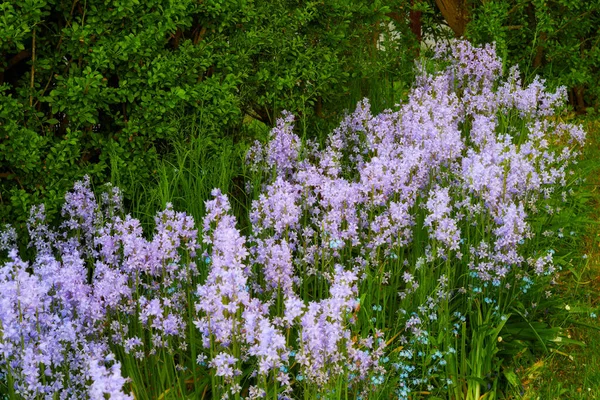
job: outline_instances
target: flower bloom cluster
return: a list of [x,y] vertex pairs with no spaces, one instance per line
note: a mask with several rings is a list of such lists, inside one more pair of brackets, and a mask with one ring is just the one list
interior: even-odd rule
[[[397,111],[371,115],[368,101],[361,102],[354,113],[348,116],[330,137],[326,147],[302,158],[298,146],[288,146],[283,150],[272,143],[298,143],[298,137],[290,138],[290,115],[278,120],[271,143],[262,150],[255,148],[250,161],[253,169],[267,172],[274,177],[254,206],[252,217],[253,229],[261,243],[284,238],[295,254],[304,258],[293,263],[313,263],[325,253],[334,257],[344,248],[351,247],[375,257],[377,250],[387,251],[410,244],[414,238],[416,207],[426,210],[423,225],[438,250],[434,257],[453,252],[461,258],[464,254],[473,259],[472,268],[484,282],[504,277],[507,266],[521,265],[525,260],[518,247],[532,235],[527,218],[538,212],[539,199],[549,198],[555,189],[566,184],[568,167],[578,155],[572,148],[583,143],[585,135],[581,127],[543,118],[552,114],[565,100],[565,88],[549,94],[539,78],[525,88],[520,82],[518,69],[513,68],[505,81],[501,76],[502,64],[491,44],[479,49],[464,41],[457,41],[437,49],[437,57],[449,64],[443,71],[433,74],[421,73],[407,100]],[[461,232],[461,225],[474,226],[481,219],[492,222],[485,225],[485,242],[477,245],[488,250],[479,252],[460,245],[468,232]],[[519,130],[506,121],[509,115],[515,115],[523,125]],[[552,273],[552,264],[544,263],[547,267],[535,269],[534,274]],[[552,146],[560,141],[565,146]]]
[[[33,262],[29,263],[22,260],[14,246],[8,253],[9,260],[0,266],[0,373],[4,378],[9,374],[14,384],[13,393],[24,398],[52,398],[59,394],[60,398],[79,399],[85,398],[100,399],[107,395],[115,399],[133,399],[122,391],[126,381],[122,376],[119,363],[109,349],[107,341],[99,334],[102,324],[105,320],[105,308],[99,292],[87,281],[88,273],[85,263],[84,249],[75,241],[51,231],[44,223],[44,208],[40,207],[33,210],[30,227],[38,252]],[[67,229],[76,229],[76,224],[82,224],[83,239],[81,245],[92,238],[86,232],[93,228],[84,211],[89,204],[87,182],[81,182],[73,196],[69,197],[64,212],[78,210],[80,218],[73,218],[67,225]]]
[[[195,307],[201,318],[195,322],[197,328],[201,331],[205,348],[218,345],[218,354],[209,362],[216,370],[216,375],[230,379],[242,373],[238,366],[241,357],[256,357],[258,361],[258,374],[267,375],[270,371],[281,368],[287,360],[286,340],[282,333],[273,324],[269,317],[268,305],[251,296],[249,288],[249,268],[243,263],[248,255],[244,239],[235,227],[235,218],[227,213],[231,208],[226,197],[218,189],[213,191],[214,199],[206,203],[207,215],[204,220],[204,242],[211,247],[210,258],[210,271],[204,284],[198,286],[197,293],[199,300]],[[237,346],[244,346],[245,354],[234,354]],[[284,379],[284,383],[289,383],[289,379]]]
[[[464,295],[470,298],[456,307],[476,304],[481,314],[505,321],[499,291],[507,289],[504,299],[528,290],[536,277],[555,273],[551,252],[529,254],[524,250],[534,236],[530,218],[553,209],[551,199],[558,188],[567,186],[569,167],[576,159],[575,147],[584,143],[582,128],[548,118],[564,101],[564,89],[549,94],[540,79],[524,87],[515,68],[502,78],[502,65],[492,45],[478,48],[459,40],[435,51],[446,67],[436,73],[420,73],[406,101],[395,110],[373,115],[366,99],[334,129],[323,147],[309,141],[305,146],[294,132],[294,117],[286,112],[271,133],[269,143],[256,145],[249,154],[250,170],[260,176],[260,194],[252,203],[247,237],[237,228],[228,197],[216,188],[207,202],[200,241],[193,218],[168,206],[156,215],[153,237],[145,237],[139,221],[121,212],[121,192],[110,186],[97,202],[86,177],[67,195],[62,214],[66,221],[55,229],[46,224],[43,206],[33,208],[28,226],[34,260],[25,262],[16,250],[14,230],[9,227],[0,233],[0,251],[7,251],[8,260],[0,265],[0,380],[13,383],[10,390],[24,398],[131,399],[130,390],[152,382],[127,383],[143,374],[122,371],[126,365],[140,365],[158,359],[175,375],[181,372],[178,391],[203,367],[210,370],[214,398],[234,396],[291,398],[298,385],[306,398],[356,394],[366,398],[395,372],[399,398],[409,398],[412,386],[431,387],[425,376],[442,376],[457,347],[439,345],[443,334],[458,338],[460,329],[475,329],[466,308],[440,318],[441,310],[455,310],[448,304]],[[385,348],[392,340],[399,344],[395,356]],[[447,324],[431,334],[428,330],[442,319]],[[453,381],[445,376],[440,387],[450,387]],[[394,372],[385,364],[394,356]],[[424,354],[419,348],[432,347],[431,354]]]
[[[251,170],[263,174],[261,197],[254,202],[251,216],[255,262],[266,268],[260,271],[264,289],[274,297],[284,296],[291,305],[295,288],[303,293],[316,293],[311,287],[327,280],[332,291],[343,269],[348,274],[345,282],[354,282],[356,294],[367,278],[395,288],[404,304],[415,309],[411,313],[392,304],[385,310],[404,321],[402,342],[428,344],[427,326],[438,320],[436,305],[458,294],[479,298],[499,320],[498,289],[513,290],[512,276],[532,278],[555,274],[551,253],[526,254],[527,245],[534,236],[529,219],[541,212],[553,212],[551,199],[557,189],[567,185],[570,168],[577,161],[577,147],[584,144],[585,134],[580,127],[549,118],[566,100],[565,88],[549,93],[537,77],[530,85],[523,85],[516,67],[504,79],[501,63],[492,44],[478,49],[465,41],[455,41],[436,50],[436,56],[446,67],[435,73],[421,72],[406,101],[395,110],[372,116],[368,100],[363,100],[329,137],[323,149],[310,142],[302,149],[291,128],[293,120],[288,113],[278,120],[269,144],[252,148],[248,160]],[[309,305],[303,316],[299,340],[306,354],[297,359],[302,366],[310,366],[304,377],[322,385],[318,370],[324,361],[320,352],[337,347],[326,340],[316,343],[310,335],[326,328],[337,345],[350,331],[339,330],[335,316],[355,307],[347,300],[330,298]],[[338,354],[328,353],[329,371],[351,368],[351,362],[337,363]],[[412,301],[435,298],[416,309]],[[294,318],[288,308],[281,315],[285,322]],[[409,394],[406,384],[402,391]]]
[[[76,183],[73,191],[67,194],[62,214],[67,219],[56,231],[45,222],[44,206],[34,207],[28,224],[32,245],[37,251],[32,263],[23,261],[16,250],[14,230],[9,228],[2,236],[3,249],[8,249],[9,260],[0,266],[0,375],[14,382],[14,393],[25,398],[44,398],[95,399],[132,399],[125,389],[126,380],[121,373],[121,363],[110,350],[115,346],[123,348],[126,353],[135,352],[140,359],[158,349],[172,347],[175,342],[185,348],[185,337],[187,301],[182,288],[198,273],[192,260],[198,247],[194,221],[182,213],[175,213],[170,206],[156,217],[156,232],[152,241],[143,238],[139,221],[128,217],[123,219],[118,216],[121,200],[119,190],[112,188],[102,196],[102,204],[98,205],[87,178]],[[150,332],[151,342],[144,353],[141,339],[128,336],[128,322],[139,323]],[[186,253],[186,261],[180,258]]]
[[[233,385],[240,373],[242,361],[256,360],[256,374],[264,379],[271,374],[286,394],[292,391],[288,371],[291,357],[300,367],[299,378],[323,387],[340,376],[353,375],[349,380],[364,381],[374,371],[383,371],[377,361],[383,353],[384,343],[380,340],[375,347],[371,337],[361,344],[354,343],[348,326],[352,313],[357,307],[357,276],[340,265],[336,266],[330,278],[329,297],[322,300],[305,302],[295,290],[298,284],[292,262],[293,239],[282,232],[297,224],[291,216],[298,211],[279,203],[270,206],[258,200],[255,206],[272,213],[275,207],[288,216],[284,228],[280,228],[281,219],[269,220],[263,216],[264,230],[270,230],[274,234],[263,242],[256,238],[252,246],[235,227],[235,218],[229,214],[230,206],[227,198],[218,190],[213,190],[213,199],[206,203],[207,214],[203,223],[203,240],[209,251],[204,255],[210,264],[208,276],[204,284],[198,286],[196,309],[199,319],[194,322],[202,335],[204,347],[213,350],[209,365],[216,369],[215,375],[223,377],[225,382]],[[297,343],[287,341],[285,334],[286,329],[298,331]],[[250,280],[258,275],[264,278],[264,288]],[[269,191],[277,196],[288,198],[279,191],[283,187],[277,187]],[[281,299],[280,309],[272,304]],[[258,271],[252,272],[252,264],[258,265]],[[283,189],[294,190],[287,186]]]

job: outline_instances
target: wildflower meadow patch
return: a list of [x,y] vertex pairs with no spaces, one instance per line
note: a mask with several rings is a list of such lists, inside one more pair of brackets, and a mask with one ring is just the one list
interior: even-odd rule
[[[284,112],[266,143],[256,143],[247,156],[248,191],[256,196],[248,213],[251,228],[244,234],[237,226],[228,197],[215,188],[199,228],[191,217],[169,206],[155,217],[155,233],[144,235],[139,221],[123,213],[119,189],[108,187],[96,198],[87,179],[77,183],[65,200],[62,225],[48,226],[42,205],[32,210],[28,226],[31,259],[18,252],[14,233],[9,226],[0,237],[0,247],[8,257],[0,267],[0,388],[9,398],[130,399],[310,399],[445,398],[466,399],[495,398],[508,378],[502,372],[503,356],[531,311],[523,300],[552,297],[552,284],[558,270],[544,230],[568,196],[579,148],[584,144],[585,131],[555,117],[565,101],[565,89],[550,93],[539,79],[524,87],[516,67],[503,76],[501,62],[492,46],[477,48],[462,40],[438,48],[434,62],[417,66],[420,72],[408,98],[394,110],[372,116],[368,100],[362,101],[328,137],[324,145],[302,139],[294,132],[294,116]],[[547,345],[560,333],[553,331]]]

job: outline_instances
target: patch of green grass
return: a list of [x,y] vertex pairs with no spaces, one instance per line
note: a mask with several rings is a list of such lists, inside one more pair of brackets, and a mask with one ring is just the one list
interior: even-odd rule
[[585,236],[572,242],[570,256],[559,281],[556,295],[560,308],[555,309],[549,317],[552,325],[561,327],[567,338],[575,341],[560,346],[549,354],[537,359],[533,364],[527,365],[532,359],[522,354],[514,360],[523,365],[515,370],[521,381],[521,387],[514,391],[510,397],[535,400],[574,399],[600,399],[600,189],[600,118],[589,117],[581,121],[588,135],[588,144],[582,157],[581,170],[585,172],[586,181],[582,183],[578,196],[586,204],[578,209],[585,214],[579,217],[588,223],[584,230]]

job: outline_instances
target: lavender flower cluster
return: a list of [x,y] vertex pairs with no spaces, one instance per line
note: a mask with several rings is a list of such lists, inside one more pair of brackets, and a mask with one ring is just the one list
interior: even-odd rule
[[[517,67],[502,77],[502,63],[491,44],[478,49],[465,41],[456,41],[438,48],[435,56],[447,66],[434,73],[421,72],[407,99],[397,110],[371,115],[369,102],[364,99],[329,137],[324,149],[309,141],[303,148],[293,130],[293,120],[288,113],[278,121],[268,145],[256,144],[247,158],[251,170],[262,175],[261,195],[253,204],[251,215],[254,262],[260,266],[261,289],[276,298],[292,299],[294,288],[303,293],[314,294],[320,282],[329,281],[344,269],[355,276],[357,286],[368,287],[364,279],[392,287],[415,312],[388,305],[386,312],[403,321],[401,343],[428,343],[426,325],[437,320],[436,306],[459,294],[479,298],[499,322],[505,319],[495,297],[499,289],[514,290],[513,277],[546,277],[556,272],[551,253],[526,254],[525,248],[534,238],[530,220],[539,213],[553,213],[551,198],[568,196],[564,189],[586,136],[582,128],[550,117],[564,104],[566,93],[564,87],[548,93],[541,78],[523,86]],[[335,356],[330,361],[330,371],[336,371]],[[309,361],[320,368],[319,357]],[[316,382],[323,382],[318,376],[310,376]],[[321,328],[311,325],[311,332]]]
[[[93,283],[87,282],[88,272],[85,259],[91,255],[94,247],[91,243],[95,229],[97,205],[89,187],[89,180],[77,183],[74,191],[68,194],[62,214],[69,218],[58,232],[50,228],[45,222],[44,206],[34,207],[28,224],[32,246],[37,250],[35,259],[30,263],[21,259],[16,249],[14,231],[10,230],[1,237],[13,239],[3,241],[3,248],[8,250],[8,261],[0,266],[0,375],[13,385],[8,392],[23,398],[51,398],[80,399],[84,398],[101,399],[107,395],[115,399],[133,399],[123,391],[127,380],[122,377],[120,363],[111,352],[107,341],[101,336],[102,326],[106,319],[106,304],[102,288],[110,288],[106,293],[116,289],[109,280],[114,276],[106,277],[94,276]],[[76,230],[80,235],[72,235]]]
[[[548,117],[565,101],[564,88],[550,94],[539,79],[524,87],[515,68],[503,79],[501,62],[492,46],[477,48],[461,40],[436,50],[447,67],[435,73],[421,72],[407,99],[398,109],[372,116],[367,99],[332,132],[323,148],[310,141],[304,145],[294,131],[294,117],[288,113],[278,120],[267,145],[258,143],[249,154],[250,167],[260,178],[260,194],[250,209],[251,233],[246,237],[237,229],[228,197],[215,188],[207,204],[200,241],[193,219],[169,206],[155,217],[156,229],[151,239],[145,238],[139,221],[122,213],[119,189],[109,187],[97,202],[88,179],[76,183],[63,208],[64,223],[55,229],[46,224],[43,206],[33,208],[29,225],[30,245],[36,253],[31,263],[21,259],[15,245],[15,231],[9,227],[0,234],[0,251],[8,251],[8,260],[0,266],[0,379],[8,383],[10,392],[25,398],[130,399],[137,374],[121,370],[126,357],[141,365],[152,359],[168,357],[175,373],[201,367],[211,371],[213,396],[258,399],[274,392],[280,398],[291,398],[298,387],[308,396],[330,396],[334,389],[365,396],[380,387],[390,373],[387,343],[400,341],[394,368],[399,380],[398,397],[408,398],[411,386],[432,385],[425,379],[412,377],[419,357],[429,357],[428,373],[439,374],[457,352],[453,347],[435,348],[432,354],[423,355],[409,346],[431,346],[427,327],[439,320],[438,306],[463,294],[482,298],[481,304],[503,318],[494,290],[511,289],[511,276],[523,282],[555,273],[551,253],[532,255],[523,250],[534,235],[529,219],[539,213],[553,211],[548,201],[566,182],[585,135],[581,128]],[[468,310],[462,310],[445,330],[456,336]],[[399,295],[381,307],[382,288]]]
[[[134,352],[136,358],[143,359],[161,349],[176,346],[185,348],[187,301],[182,290],[198,272],[193,261],[199,245],[193,219],[168,207],[156,216],[156,232],[151,241],[144,239],[139,221],[128,216],[124,219],[120,218],[121,196],[118,189],[109,187],[98,205],[87,178],[76,183],[73,191],[67,194],[62,213],[66,221],[55,230],[45,222],[44,207],[33,207],[28,226],[31,239],[30,246],[35,248],[36,256],[32,263],[23,262],[16,249],[13,229],[2,235],[4,249],[9,249],[9,261],[0,266],[0,374],[15,384],[9,390],[24,398],[43,398],[102,399],[132,399],[121,371],[121,363],[110,350],[116,346],[123,348],[126,353]],[[140,324],[149,332],[150,342],[144,349],[142,339],[127,335],[131,322]]]
[[[433,258],[452,256],[462,260],[470,260],[472,269],[484,282],[503,278],[510,268],[521,268],[526,258],[519,250],[524,241],[533,237],[527,218],[539,212],[540,200],[549,198],[556,189],[566,186],[570,165],[577,160],[576,147],[584,143],[585,134],[581,127],[546,118],[565,102],[565,88],[549,94],[539,78],[526,87],[522,85],[517,68],[513,68],[506,80],[501,77],[502,64],[491,44],[479,49],[465,41],[456,41],[437,50],[437,56],[450,65],[435,74],[421,73],[407,100],[397,111],[371,115],[368,100],[361,102],[354,113],[346,117],[329,138],[326,148],[301,153],[291,127],[291,116],[280,119],[269,146],[255,146],[249,159],[252,169],[272,177],[253,206],[251,217],[260,256],[268,252],[267,243],[285,243],[295,254],[292,264],[306,266],[308,274],[321,257],[339,258],[343,248],[355,249],[360,255],[354,262],[359,266],[383,251],[387,255],[412,243],[414,230],[424,226],[429,235],[428,243],[436,245]],[[478,225],[478,221],[486,221],[481,242],[469,247],[461,227]],[[551,262],[538,262],[533,274],[553,273]],[[425,211],[421,227],[415,217],[417,208]],[[507,122],[508,116],[515,116],[520,123]],[[290,143],[286,148],[275,144]]]
[[[254,362],[257,367],[254,373],[259,382],[272,379],[271,385],[279,385],[281,394],[292,394],[291,380],[304,381],[322,388],[342,376],[349,382],[358,384],[375,373],[383,374],[385,370],[378,362],[386,345],[381,338],[374,345],[374,337],[366,337],[358,343],[348,327],[352,313],[358,308],[356,274],[337,264],[329,278],[329,297],[316,301],[304,301],[295,290],[299,282],[292,264],[293,241],[285,232],[293,222],[293,210],[280,209],[280,218],[270,221],[281,228],[274,228],[274,236],[262,241],[254,236],[254,243],[248,242],[235,227],[235,218],[229,215],[230,207],[227,197],[218,190],[213,190],[213,199],[206,203],[207,214],[203,223],[203,241],[209,248],[205,256],[211,266],[205,283],[198,286],[196,309],[199,317],[195,324],[202,334],[204,346],[213,353],[208,365],[216,369],[215,375],[224,378],[224,382],[232,387],[231,394],[238,394],[242,362]],[[266,388],[254,387],[250,398],[259,398]],[[292,377],[289,372],[292,360],[299,365],[297,376]],[[296,343],[288,340],[290,330],[297,332]],[[259,266],[255,272],[251,265]],[[268,230],[268,223],[262,226]]]

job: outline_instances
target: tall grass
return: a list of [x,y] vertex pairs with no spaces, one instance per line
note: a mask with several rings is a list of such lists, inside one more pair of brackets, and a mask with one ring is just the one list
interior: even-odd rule
[[547,352],[534,352],[522,346],[512,357],[511,371],[516,371],[520,380],[514,387],[515,395],[527,399],[587,399],[600,398],[600,376],[596,367],[600,361],[600,349],[598,345],[600,337],[600,306],[598,294],[600,283],[598,233],[599,229],[598,174],[600,167],[598,149],[600,127],[597,115],[592,114],[584,117],[571,115],[569,119],[582,123],[588,133],[588,143],[582,155],[574,182],[575,193],[561,218],[555,223],[564,237],[560,241],[554,236],[555,245],[560,262],[563,266],[560,278],[557,282],[557,296],[544,302],[536,317],[561,330],[566,338],[565,342],[558,343],[558,347]]
[[129,186],[121,187],[128,200],[126,206],[133,216],[139,219],[145,228],[152,228],[154,224],[153,219],[156,212],[165,208],[169,202],[178,210],[183,210],[200,222],[205,213],[205,202],[209,197],[212,189],[219,188],[225,193],[230,194],[234,200],[233,205],[236,215],[242,216],[249,202],[244,187],[244,165],[245,155],[254,138],[265,138],[269,128],[257,121],[246,119],[237,133],[226,132],[219,134],[205,130],[195,123],[196,119],[192,116],[180,119],[180,134],[169,139],[167,147],[172,150],[163,155],[153,171],[153,178],[149,183],[141,184],[135,180],[134,176],[127,179],[122,178],[128,171],[121,170],[115,165],[112,171],[112,181],[118,186],[120,182],[133,182]]

